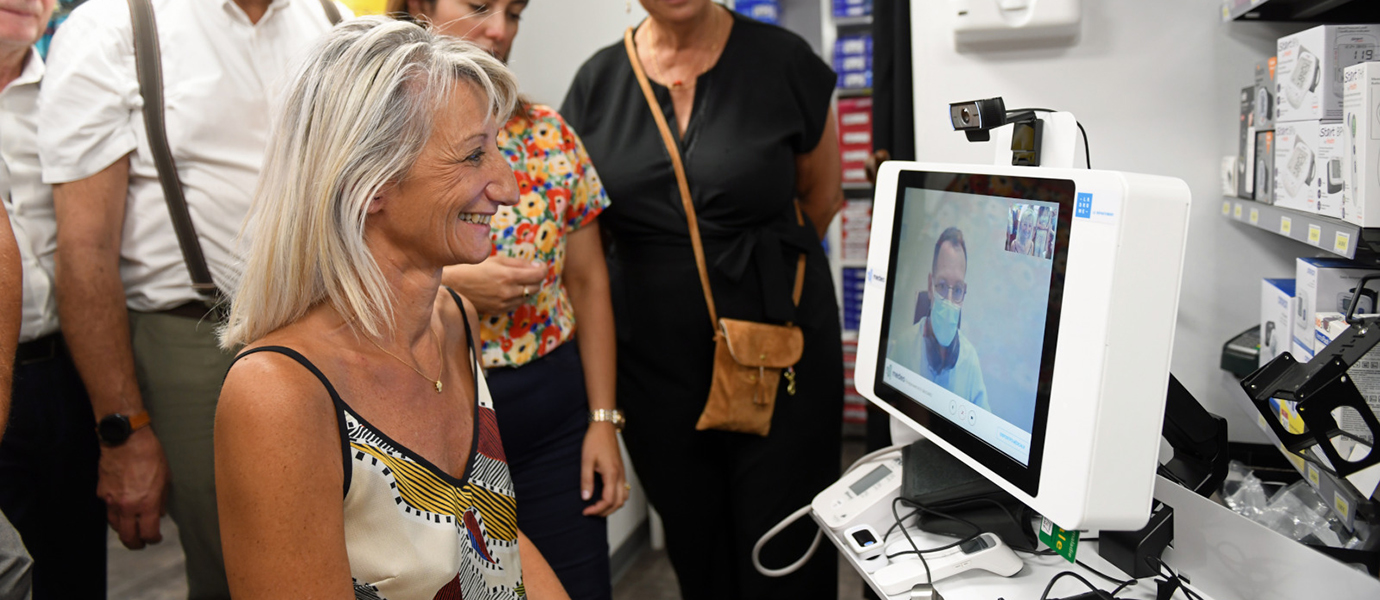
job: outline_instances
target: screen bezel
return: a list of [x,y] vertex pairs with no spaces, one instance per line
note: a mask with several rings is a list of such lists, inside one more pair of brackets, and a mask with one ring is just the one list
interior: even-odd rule
[[[877,396],[925,428],[929,435],[935,435],[982,464],[1009,483],[1033,497],[1038,495],[1046,433],[1068,253],[1070,232],[1074,216],[1076,184],[1068,179],[921,171],[901,171],[898,175],[880,330],[874,389]],[[892,272],[896,268],[907,190],[922,189],[940,192],[952,192],[1017,200],[1031,200],[1058,204],[1057,224],[1044,336],[1028,460],[1023,464],[889,385],[884,378],[895,288],[898,279]],[[1018,189],[1038,189],[1049,192],[1048,197],[1030,198],[1017,192]],[[993,186],[993,180],[1001,180],[1001,185]]]

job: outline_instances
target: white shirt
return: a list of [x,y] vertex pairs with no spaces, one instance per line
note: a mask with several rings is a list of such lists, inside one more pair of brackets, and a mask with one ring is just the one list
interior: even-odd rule
[[21,74],[0,92],[0,193],[18,243],[23,270],[23,308],[19,342],[26,342],[57,332],[59,327],[53,281],[56,232],[51,188],[41,181],[37,136],[39,86],[44,74],[44,63],[36,50],[30,49]]
[[[233,0],[154,0],[163,69],[166,128],[191,217],[214,281],[224,289],[234,288],[240,267],[235,240],[248,211],[267,144],[271,109],[294,65],[331,26],[318,0],[274,0],[255,25]],[[94,175],[131,151],[130,178],[122,237],[120,269],[129,308],[141,311],[164,310],[199,298],[192,286],[151,157],[144,125],[135,64],[132,28],[127,0],[90,0],[74,10],[54,36],[40,99],[40,149],[45,183],[71,182]]]

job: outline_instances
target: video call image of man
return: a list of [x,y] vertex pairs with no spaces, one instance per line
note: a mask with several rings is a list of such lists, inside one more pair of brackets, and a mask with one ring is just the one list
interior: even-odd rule
[[962,231],[955,227],[949,227],[939,237],[935,247],[928,283],[929,312],[914,325],[922,331],[912,355],[918,357],[917,372],[929,380],[983,409],[991,412],[977,350],[961,331],[963,303],[969,291],[966,283],[967,267],[967,250]]

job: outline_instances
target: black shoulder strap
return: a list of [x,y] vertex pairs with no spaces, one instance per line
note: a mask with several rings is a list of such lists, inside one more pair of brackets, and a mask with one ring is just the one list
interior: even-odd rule
[[297,362],[317,377],[331,397],[335,409],[339,436],[341,440],[343,477],[343,494],[347,495],[350,488],[352,477],[350,440],[345,418],[345,412],[348,407],[329,380],[319,369],[304,356],[298,352],[290,348],[282,346],[263,346],[244,351],[235,357],[231,365],[243,358],[252,354],[263,352],[272,352],[286,356]]
[[[160,50],[155,16],[150,0],[127,0],[130,7],[134,38],[137,77],[143,104],[143,114],[150,148],[181,251],[195,290],[206,300],[216,300],[220,294],[207,265],[196,231],[188,210],[183,190],[166,135]],[[320,0],[324,12],[332,27],[341,21],[341,15],[333,0]]]
[[334,0],[320,0],[328,20],[332,26],[334,26],[340,23],[342,19],[340,12],[335,4]]
[[133,28],[137,76],[143,104],[143,113],[149,145],[182,254],[193,283],[193,288],[205,299],[214,299],[220,295],[208,267],[186,204],[182,186],[168,143],[164,120],[163,89],[160,52],[156,23],[151,0],[128,0]]
[[473,336],[463,301],[459,294],[449,287],[445,287],[457,305],[461,313],[464,324],[466,336],[466,341],[469,347],[473,365],[472,369],[476,375],[476,402],[477,400],[477,379],[479,374],[482,373],[483,367],[480,361],[480,353],[476,348],[481,346],[481,342]]

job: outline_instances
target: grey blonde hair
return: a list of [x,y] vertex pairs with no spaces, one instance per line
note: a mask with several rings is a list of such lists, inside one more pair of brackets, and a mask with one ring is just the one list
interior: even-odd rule
[[433,114],[447,104],[456,85],[462,82],[476,86],[488,103],[486,116],[502,125],[514,111],[518,95],[515,77],[501,62],[471,43],[437,34],[417,24],[380,17],[363,17],[344,22],[330,31],[296,70],[277,113],[258,186],[241,237],[249,242],[243,272],[231,295],[230,318],[220,332],[220,344],[227,349],[247,344],[303,317],[314,306],[324,301],[365,332],[378,337],[392,318],[393,297],[364,239],[366,215],[372,200],[384,188],[405,178],[430,137]]

